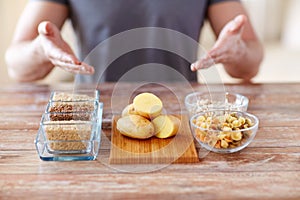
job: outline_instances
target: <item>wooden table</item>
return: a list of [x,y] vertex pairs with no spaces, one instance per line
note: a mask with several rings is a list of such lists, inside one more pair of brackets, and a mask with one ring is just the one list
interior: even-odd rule
[[[102,134],[105,138],[102,143],[97,161],[81,161],[67,162],[41,161],[37,154],[34,143],[42,113],[49,98],[50,90],[72,87],[68,85],[33,85],[29,84],[4,86],[0,90],[0,199],[46,199],[69,198],[82,199],[86,197],[93,197],[93,199],[300,199],[300,83],[290,84],[263,84],[225,85],[226,91],[240,93],[248,97],[251,100],[247,111],[257,116],[260,120],[259,130],[253,142],[246,148],[240,152],[229,154],[222,154],[210,153],[197,163],[189,164],[171,164],[161,169],[138,173],[133,173],[136,166],[132,165],[131,173],[117,170],[108,166],[101,158],[109,154],[110,144],[110,134],[109,123],[113,114],[121,111],[121,103],[111,110],[111,97],[117,95],[121,102],[129,96],[132,88],[139,88],[132,84],[119,84],[118,94],[114,94],[116,84],[109,83],[98,86],[101,92],[101,99],[104,103],[104,125]],[[177,113],[184,110],[177,105],[183,102],[184,96],[192,90],[179,84],[171,84],[167,87],[161,87],[161,85],[151,84],[137,91],[144,90],[158,93],[163,99],[167,99],[166,108],[169,112]],[[203,91],[205,86],[193,83],[192,85],[195,90]],[[175,92],[178,102],[169,96],[171,91]],[[218,88],[218,85],[212,85],[211,88]]]

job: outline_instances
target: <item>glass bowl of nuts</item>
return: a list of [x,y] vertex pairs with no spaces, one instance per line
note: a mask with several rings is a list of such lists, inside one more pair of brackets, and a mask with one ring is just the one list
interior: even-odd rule
[[185,106],[188,111],[190,116],[192,116],[200,112],[206,111],[209,110],[216,110],[221,109],[226,110],[247,111],[249,100],[247,97],[240,94],[235,93],[223,92],[195,92],[188,94],[185,98]]
[[201,112],[191,117],[190,124],[193,135],[198,143],[206,150],[211,151],[218,153],[232,153],[241,150],[251,143],[255,136],[258,129],[259,121],[257,117],[253,115],[246,112],[225,110],[213,110]]

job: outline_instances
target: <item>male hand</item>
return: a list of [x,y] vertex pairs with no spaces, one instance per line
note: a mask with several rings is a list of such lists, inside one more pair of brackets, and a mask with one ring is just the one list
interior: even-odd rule
[[233,64],[233,65],[241,59],[246,53],[247,48],[245,43],[242,39],[242,35],[244,27],[247,21],[247,17],[244,15],[239,15],[231,21],[226,24],[220,33],[218,38],[212,49],[208,51],[206,55],[191,65],[191,70],[194,71],[201,69],[207,68],[213,65],[214,63]]
[[41,41],[42,47],[44,51],[45,55],[50,61],[53,65],[61,68],[72,73],[89,74],[93,74],[95,69],[91,66],[78,60],[70,47],[62,38],[59,29],[53,23],[46,21],[39,23],[38,30]]

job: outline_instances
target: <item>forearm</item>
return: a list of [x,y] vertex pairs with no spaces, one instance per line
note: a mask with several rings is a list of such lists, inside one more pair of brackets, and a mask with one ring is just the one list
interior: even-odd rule
[[247,41],[244,43],[245,47],[245,51],[241,53],[243,55],[239,55],[235,56],[236,59],[232,62],[226,63],[225,61],[224,66],[224,67],[228,74],[233,77],[236,78],[244,79],[245,80],[249,80],[255,76],[256,76],[259,70],[259,68],[263,58],[263,48],[260,42],[256,40],[255,41],[249,40],[251,41]]
[[8,69],[9,76],[14,79],[21,82],[28,82],[38,80],[44,78],[53,68],[53,64],[47,59],[41,46],[39,35],[37,38],[31,41],[24,41],[19,43],[13,44],[7,49],[5,57],[6,58],[6,62]]

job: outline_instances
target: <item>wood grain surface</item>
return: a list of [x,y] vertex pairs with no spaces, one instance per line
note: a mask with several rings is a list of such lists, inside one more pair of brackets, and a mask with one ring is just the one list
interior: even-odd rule
[[143,140],[130,138],[122,135],[117,129],[116,126],[117,120],[121,117],[117,116],[113,116],[112,127],[111,148],[109,160],[109,164],[143,164],[166,163],[168,164],[173,163],[192,163],[199,162],[198,155],[196,151],[191,131],[189,127],[189,120],[186,114],[185,116],[177,116],[181,121],[180,127],[177,133],[174,137],[163,139],[152,137],[148,139]]
[[[98,86],[101,92],[100,100],[104,102],[103,125],[101,146],[97,160],[93,161],[60,162],[42,161],[38,157],[34,144],[41,116],[44,111],[51,91],[64,88],[72,88],[73,85],[65,84],[51,85],[25,84],[17,84],[0,87],[0,199],[82,199],[86,198],[97,199],[258,199],[300,199],[300,83],[288,84],[247,84],[221,85],[210,85],[210,90],[219,90],[223,88],[227,91],[239,93],[248,97],[250,101],[248,111],[258,117],[260,121],[258,132],[252,143],[242,151],[230,154],[224,154],[210,153],[196,163],[180,164],[173,163],[159,167],[146,164],[142,169],[138,164],[118,165],[109,165],[112,135],[111,126],[112,116],[120,114],[123,107],[128,104],[137,93],[145,91],[152,92],[159,96],[164,102],[164,107],[169,113],[178,114],[187,114],[184,105],[184,96],[193,91],[207,91],[207,87],[193,82],[189,88],[183,87],[180,83],[166,84],[151,84],[143,85],[132,83],[118,84],[118,89],[114,83],[105,83]],[[197,143],[195,148],[199,150]]]

